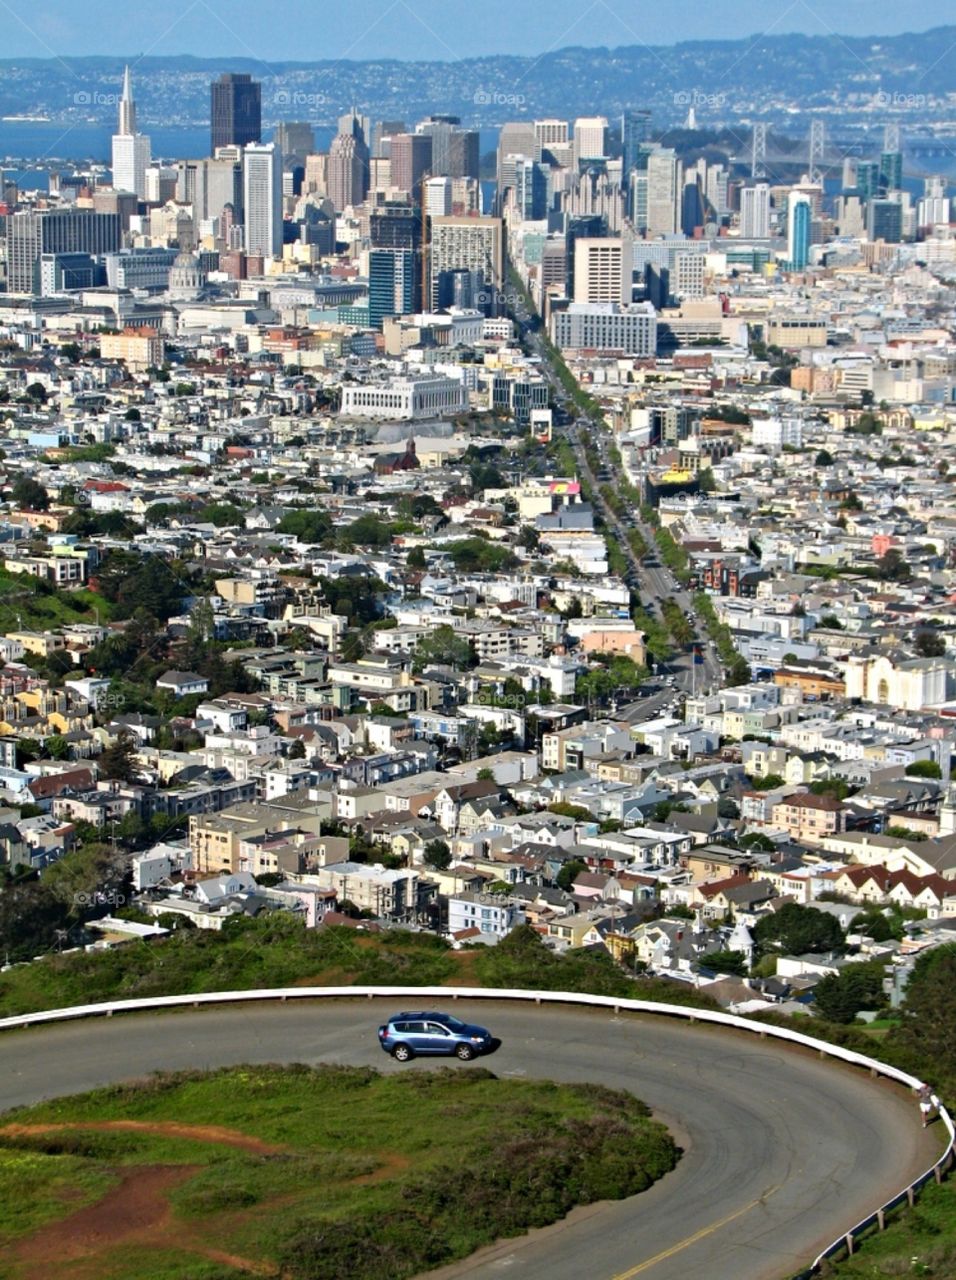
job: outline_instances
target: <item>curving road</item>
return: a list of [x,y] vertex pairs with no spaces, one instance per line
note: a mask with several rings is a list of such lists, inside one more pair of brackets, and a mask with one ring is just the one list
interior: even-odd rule
[[[626,1201],[577,1210],[563,1223],[487,1250],[432,1276],[494,1280],[512,1273],[529,1280],[782,1280],[800,1269],[822,1247],[929,1166],[939,1150],[939,1135],[919,1128],[913,1101],[899,1088],[805,1052],[734,1033],[647,1016],[460,1000],[454,1012],[490,1027],[504,1044],[485,1064],[497,1074],[595,1082],[636,1092],[672,1130],[685,1153],[677,1169],[648,1192]],[[130,1016],[8,1032],[0,1038],[0,1110],[165,1069],[202,1068],[244,1062],[368,1063],[384,1070],[429,1070],[430,1060],[399,1067],[379,1051],[374,1030],[397,1001],[336,1001],[332,1003],[228,1006],[209,1011]]]

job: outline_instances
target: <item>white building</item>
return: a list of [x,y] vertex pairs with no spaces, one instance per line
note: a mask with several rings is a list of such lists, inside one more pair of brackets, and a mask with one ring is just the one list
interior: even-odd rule
[[574,302],[564,310],[553,312],[551,320],[551,339],[560,350],[585,350],[599,352],[613,352],[631,356],[647,356],[655,354],[657,342],[657,315],[650,302],[627,305],[611,302],[588,304]]
[[743,187],[741,191],[740,235],[745,239],[767,239],[770,235],[770,187],[765,181]]
[[382,385],[345,385],[342,389],[341,415],[346,416],[405,420],[433,418],[461,413],[468,408],[468,391],[461,380],[441,376],[398,379]]
[[447,932],[452,935],[468,929],[479,929],[483,940],[497,941],[507,936],[512,930],[525,922],[524,913],[515,903],[502,896],[498,901],[498,896],[485,893],[462,892],[448,899],[448,917]]
[[114,190],[133,193],[142,198],[146,196],[146,171],[151,162],[151,147],[149,137],[136,132],[136,110],[132,93],[129,67],[125,67],[123,87],[119,108],[118,130],[112,139],[112,172]]
[[282,200],[282,154],[273,144],[248,144],[243,154],[243,189],[246,253],[273,258],[281,255],[283,239]]

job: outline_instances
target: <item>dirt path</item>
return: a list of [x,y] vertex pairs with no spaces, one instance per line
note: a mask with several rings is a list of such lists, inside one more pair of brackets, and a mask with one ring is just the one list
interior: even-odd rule
[[230,1146],[264,1155],[281,1153],[286,1147],[265,1142],[257,1138],[226,1127],[190,1125],[173,1122],[156,1122],[125,1120],[109,1121],[79,1121],[73,1122],[23,1125],[13,1124],[0,1127],[0,1138],[5,1136],[16,1137],[47,1134],[68,1131],[125,1131],[146,1133],[156,1136],[173,1137]]
[[[146,1166],[125,1171],[119,1184],[96,1203],[44,1226],[9,1250],[26,1280],[46,1280],[51,1266],[70,1269],[70,1262],[85,1260],[95,1253],[114,1250],[120,1245],[139,1241],[168,1226],[171,1215],[167,1194],[196,1173],[201,1166]],[[167,1228],[160,1233],[168,1247],[170,1234]]]

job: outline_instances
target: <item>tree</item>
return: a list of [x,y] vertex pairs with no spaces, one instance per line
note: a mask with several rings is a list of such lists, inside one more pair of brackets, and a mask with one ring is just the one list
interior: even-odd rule
[[70,748],[66,739],[62,735],[54,734],[47,738],[45,742],[45,749],[48,756],[55,760],[62,760],[68,757]]
[[811,953],[842,952],[844,945],[844,935],[836,918],[816,908],[788,902],[777,911],[761,917],[754,927],[754,938],[762,949],[796,955]]
[[741,848],[752,849],[768,852],[773,852],[776,846],[772,840],[761,832],[755,832],[742,837],[738,842]]
[[115,742],[102,753],[97,761],[100,777],[127,782],[133,781],[138,776],[138,764],[136,760],[137,740],[129,730],[123,729],[118,735]]
[[826,449],[821,449],[817,454],[815,458],[815,465],[818,467],[828,467],[833,465],[834,461],[833,456]]
[[489,767],[482,767],[478,772],[476,776],[476,780],[481,781],[495,781],[494,771]]
[[297,738],[292,743],[289,749],[288,756],[289,760],[298,759],[303,759],[306,755],[306,750],[305,745],[301,738]]
[[574,882],[580,874],[588,870],[587,863],[577,859],[572,859],[562,865],[557,874],[556,883],[559,888],[567,892],[571,890]]
[[918,760],[912,762],[905,767],[906,776],[940,780],[942,776],[941,768],[937,762],[929,760]]
[[913,1054],[918,1063],[930,1065],[933,1072],[944,1076],[956,1074],[956,944],[948,944],[923,952],[916,960],[905,994],[901,1024],[888,1035],[888,1042]]
[[443,624],[433,630],[418,643],[415,653],[415,667],[419,672],[429,665],[448,665],[459,671],[474,665],[475,657],[470,644],[464,637],[458,636],[451,625]]
[[412,548],[408,554],[406,561],[407,567],[419,570],[423,570],[427,568],[427,562],[425,552],[423,548],[419,546]]
[[947,650],[943,637],[933,630],[925,630],[917,632],[914,643],[915,650],[923,657],[936,657],[943,656]]
[[439,839],[435,839],[426,843],[423,852],[423,859],[427,867],[440,871],[445,870],[450,866],[452,859],[452,853],[446,841]]
[[96,842],[75,850],[50,866],[43,872],[42,881],[72,916],[85,917],[101,903],[115,904],[126,897],[127,881],[127,856],[104,843]]
[[825,975],[814,989],[814,999],[817,1010],[829,1021],[845,1024],[852,1023],[862,1010],[879,1008],[885,1004],[883,989],[883,962],[877,961],[868,963],[856,963],[849,965],[839,973]]
[[745,952],[737,950],[718,950],[703,954],[698,961],[699,965],[713,971],[743,977],[747,972],[747,966]]
[[20,508],[31,510],[46,510],[49,506],[49,497],[44,486],[29,476],[21,476],[15,483],[12,490],[13,501]]
[[41,382],[33,382],[26,387],[26,394],[30,399],[39,404],[45,404],[48,397],[48,393],[46,388]]

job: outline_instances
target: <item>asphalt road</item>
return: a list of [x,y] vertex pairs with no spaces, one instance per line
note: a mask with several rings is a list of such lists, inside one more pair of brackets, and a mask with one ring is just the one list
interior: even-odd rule
[[[493,1248],[439,1274],[488,1280],[514,1273],[527,1280],[775,1280],[790,1276],[823,1246],[932,1164],[940,1135],[920,1129],[915,1102],[895,1087],[805,1053],[737,1033],[606,1011],[523,1007],[489,1001],[459,1001],[454,1012],[489,1026],[504,1043],[485,1064],[499,1075],[595,1082],[636,1092],[669,1126],[685,1152],[677,1169],[643,1196],[577,1211],[561,1224]],[[431,1059],[398,1067],[377,1048],[376,1027],[396,1001],[337,1001],[311,1004],[225,1006],[212,1011],[121,1017],[7,1032],[0,1039],[0,1109],[8,1108],[166,1069],[200,1068],[244,1062],[368,1063],[386,1071],[432,1069]]]

